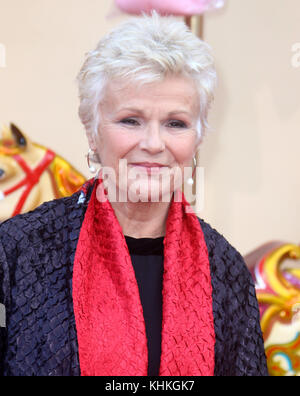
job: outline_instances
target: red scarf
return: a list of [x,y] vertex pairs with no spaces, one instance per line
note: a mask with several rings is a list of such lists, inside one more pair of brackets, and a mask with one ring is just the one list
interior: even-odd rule
[[[95,194],[105,194],[101,180],[95,184],[82,225],[74,261],[73,284],[73,301],[79,349],[80,368],[82,376],[146,376],[148,364],[147,341],[142,307],[134,271],[124,235],[109,200],[100,203]],[[214,351],[215,339],[212,304],[212,290],[210,270],[207,248],[199,222],[195,214],[186,211],[187,203],[182,192],[177,191],[183,202],[175,202],[174,195],[168,213],[164,243],[163,311],[162,334],[162,348],[160,370],[160,376],[212,376],[214,372]]]

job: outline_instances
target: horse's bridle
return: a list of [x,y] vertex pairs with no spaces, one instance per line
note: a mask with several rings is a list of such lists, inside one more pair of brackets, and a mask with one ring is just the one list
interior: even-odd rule
[[12,217],[20,213],[23,207],[28,196],[33,188],[39,181],[42,174],[47,168],[51,163],[56,155],[53,151],[47,149],[46,153],[38,165],[33,169],[29,168],[24,159],[18,154],[12,156],[20,166],[26,174],[25,178],[18,183],[14,186],[6,190],[1,192],[0,200],[3,199],[12,193],[24,186],[26,187],[21,196],[13,212]]

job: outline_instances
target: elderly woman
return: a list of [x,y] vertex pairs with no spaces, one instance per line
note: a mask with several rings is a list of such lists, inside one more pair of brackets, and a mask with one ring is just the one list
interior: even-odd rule
[[78,77],[80,96],[80,116],[86,130],[90,148],[88,162],[91,169],[93,160],[101,163],[97,176],[91,179],[73,196],[45,203],[32,212],[15,217],[0,225],[0,302],[6,306],[6,328],[1,328],[0,349],[0,372],[4,375],[35,375],[212,376],[268,375],[254,286],[240,254],[216,231],[195,215],[180,189],[187,176],[183,170],[192,164],[206,128],[208,111],[213,97],[216,75],[209,47],[189,31],[183,22],[153,14],[125,22],[101,40],[94,51],[89,52]]

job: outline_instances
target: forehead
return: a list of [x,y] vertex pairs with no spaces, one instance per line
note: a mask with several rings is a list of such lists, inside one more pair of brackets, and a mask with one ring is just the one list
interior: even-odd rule
[[123,107],[128,107],[130,106],[140,108],[147,106],[156,107],[160,108],[162,106],[172,110],[175,107],[183,108],[188,111],[194,112],[198,112],[198,94],[195,85],[192,80],[179,76],[171,76],[173,77],[168,77],[161,81],[143,84],[138,84],[134,82],[126,82],[119,80],[110,81],[106,87],[104,97],[101,103],[107,110],[112,109],[116,112],[122,110]]

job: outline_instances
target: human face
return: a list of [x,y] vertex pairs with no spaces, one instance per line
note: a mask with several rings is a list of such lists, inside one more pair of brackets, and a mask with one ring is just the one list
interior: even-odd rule
[[[120,81],[112,81],[107,85],[105,96],[99,106],[100,123],[97,135],[92,142],[92,148],[96,150],[101,160],[102,166],[111,168],[116,176],[115,180],[109,178],[109,183],[114,185],[119,194],[121,190],[127,190],[127,199],[132,201],[132,191],[138,191],[138,200],[150,202],[157,198],[160,200],[173,194],[174,190],[180,189],[184,180],[184,167],[190,167],[197,148],[197,125],[199,118],[199,107],[197,91],[192,81],[180,76],[171,76],[162,81],[143,85],[139,87],[133,83],[125,85]],[[126,172],[125,181],[123,172],[120,178],[119,160],[126,160]],[[169,184],[161,181],[169,178]],[[134,188],[137,184],[138,179],[138,190]]]

